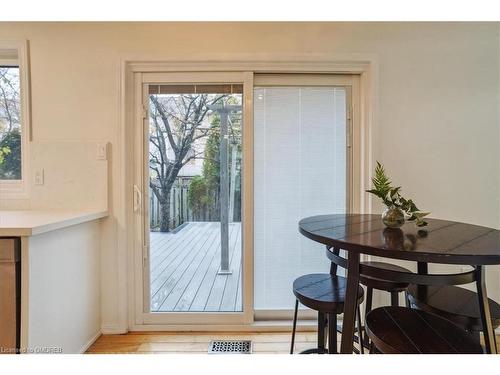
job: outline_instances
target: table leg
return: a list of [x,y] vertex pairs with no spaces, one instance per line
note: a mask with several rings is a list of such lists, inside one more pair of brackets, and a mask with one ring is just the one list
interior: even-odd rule
[[422,262],[418,262],[417,265],[417,270],[418,274],[428,274],[428,263]]
[[328,353],[331,354],[336,354],[337,352],[337,317],[336,313],[329,313],[328,316]]
[[[420,300],[424,300],[427,294],[427,290],[428,286],[426,285],[418,285],[417,292],[417,299]],[[423,275],[427,275],[428,273],[428,263],[422,262],[418,262],[417,265],[417,273]]]
[[317,346],[321,354],[325,352],[325,332],[327,328],[326,321],[326,316],[323,312],[318,312],[318,327]]
[[353,337],[355,329],[356,312],[358,296],[359,278],[359,267],[360,255],[356,252],[349,252],[348,257],[347,280],[346,296],[344,301],[343,324],[342,329],[341,352],[343,354],[353,354]]
[[483,327],[484,339],[487,353],[492,354],[496,354],[497,352],[495,342],[494,331],[492,325],[488,299],[486,290],[485,277],[485,271],[483,266],[476,266],[476,283],[481,319]]

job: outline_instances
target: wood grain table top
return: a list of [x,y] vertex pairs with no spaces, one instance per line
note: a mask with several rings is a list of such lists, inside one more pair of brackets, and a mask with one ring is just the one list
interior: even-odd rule
[[349,251],[355,251],[360,253],[389,258],[432,263],[453,264],[482,265],[500,264],[500,230],[466,223],[435,219],[426,219],[428,226],[419,228],[412,222],[406,222],[401,228],[395,229],[385,228],[380,215],[370,214],[333,214],[309,217],[302,219],[299,223],[299,231],[305,236],[317,242]]

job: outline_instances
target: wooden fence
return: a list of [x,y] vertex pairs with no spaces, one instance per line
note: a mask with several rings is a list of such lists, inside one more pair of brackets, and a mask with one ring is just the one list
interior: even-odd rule
[[[220,213],[218,196],[215,196],[210,207],[206,207],[200,212],[194,213],[189,206],[188,201],[188,195],[191,178],[187,177],[181,177],[176,179],[171,191],[170,210],[170,228],[176,228],[184,223],[188,221],[220,221]],[[150,188],[149,191],[149,210],[150,228],[154,230],[159,228],[160,222],[160,205],[158,200]],[[229,208],[230,213],[229,222],[237,222],[241,221],[241,196],[239,186],[231,200],[233,206]]]
[[[171,190],[170,209],[171,228],[175,228],[187,221],[192,221],[192,213],[188,204],[188,192],[190,180],[189,178],[177,178]],[[150,228],[158,228],[160,224],[160,205],[158,200],[150,188],[149,197],[150,202],[149,206]]]

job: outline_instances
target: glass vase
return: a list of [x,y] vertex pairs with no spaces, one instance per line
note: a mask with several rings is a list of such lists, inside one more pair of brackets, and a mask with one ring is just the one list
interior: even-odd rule
[[385,226],[389,228],[398,228],[402,226],[405,222],[405,217],[404,213],[400,208],[396,207],[387,207],[385,211],[382,214],[382,220]]

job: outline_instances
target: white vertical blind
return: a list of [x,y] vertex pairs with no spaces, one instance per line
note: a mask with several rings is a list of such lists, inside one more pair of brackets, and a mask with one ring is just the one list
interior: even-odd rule
[[302,218],[313,215],[346,212],[346,90],[341,87],[255,87],[254,122],[254,224],[255,310],[293,309],[294,297],[292,291],[293,280],[300,275],[317,272],[328,272],[329,266],[323,246],[307,239],[298,233],[298,221]]

